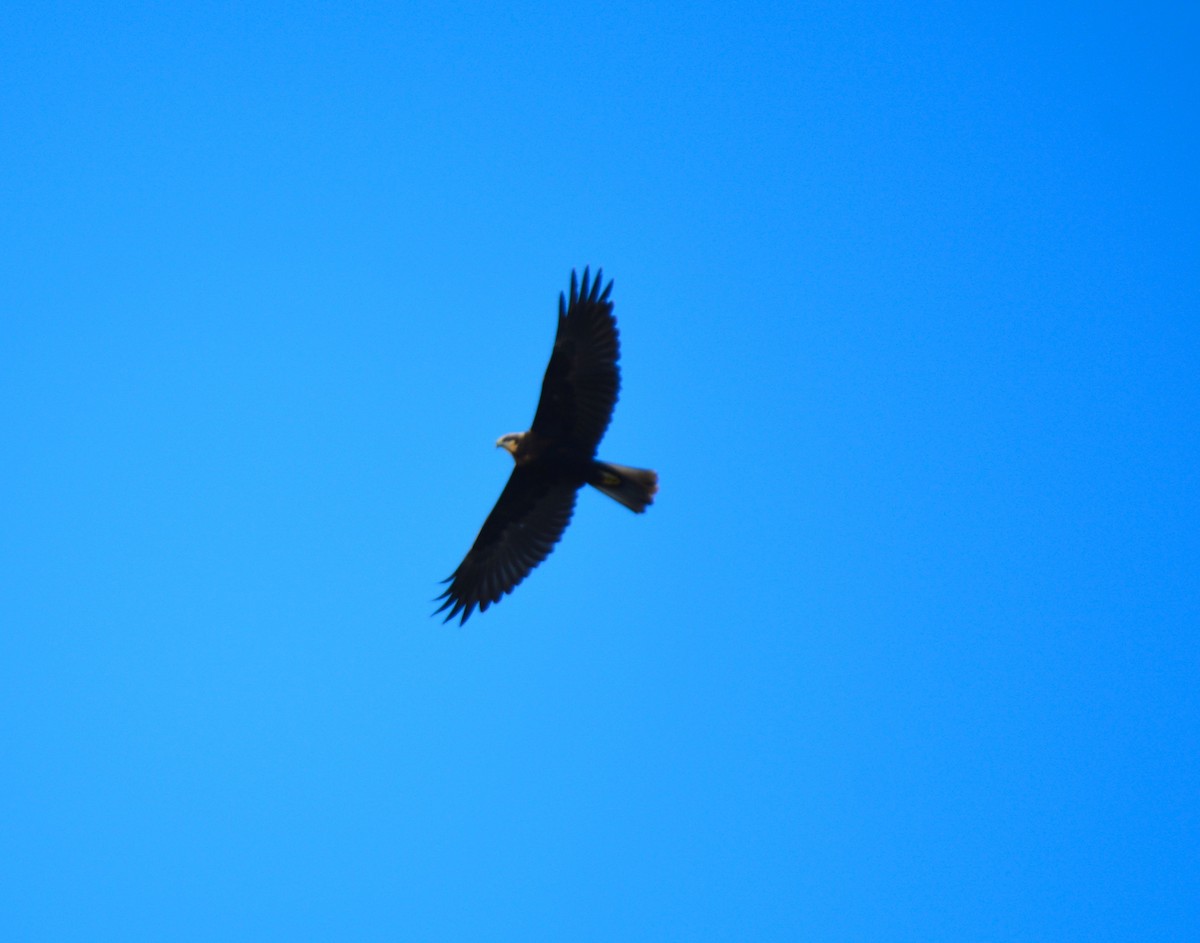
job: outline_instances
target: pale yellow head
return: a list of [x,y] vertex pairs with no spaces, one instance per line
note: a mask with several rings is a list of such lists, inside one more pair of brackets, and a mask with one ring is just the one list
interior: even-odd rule
[[517,450],[525,433],[510,433],[500,437],[496,442],[496,446],[503,448],[510,452],[515,458]]

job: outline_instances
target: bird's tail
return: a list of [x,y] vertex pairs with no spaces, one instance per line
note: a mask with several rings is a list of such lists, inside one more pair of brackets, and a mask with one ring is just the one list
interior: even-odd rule
[[641,513],[651,504],[658,489],[658,477],[655,471],[596,461],[592,466],[587,482],[636,513]]

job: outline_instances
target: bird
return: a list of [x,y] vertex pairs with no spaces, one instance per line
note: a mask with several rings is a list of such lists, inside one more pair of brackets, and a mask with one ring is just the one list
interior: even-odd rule
[[657,472],[596,460],[597,448],[608,427],[620,392],[619,339],[611,298],[612,280],[601,291],[602,269],[590,280],[587,266],[580,281],[571,271],[569,297],[560,292],[556,335],[531,428],[527,432],[503,434],[495,443],[510,453],[515,463],[506,485],[462,562],[446,581],[450,586],[434,601],[444,600],[434,616],[448,609],[444,624],[459,615],[461,627],[477,608],[481,613],[513,591],[552,551],[571,520],[579,490],[587,483],[639,515],[652,503],[659,486]]

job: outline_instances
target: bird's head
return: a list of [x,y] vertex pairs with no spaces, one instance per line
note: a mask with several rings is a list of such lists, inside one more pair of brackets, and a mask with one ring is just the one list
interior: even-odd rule
[[515,458],[519,446],[526,433],[510,433],[500,437],[496,442],[496,446],[506,449]]

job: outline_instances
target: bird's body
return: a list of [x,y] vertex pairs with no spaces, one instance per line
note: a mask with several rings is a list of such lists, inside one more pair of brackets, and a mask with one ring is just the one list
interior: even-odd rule
[[514,457],[514,471],[466,557],[449,580],[439,612],[449,609],[446,622],[461,613],[461,625],[477,606],[481,612],[515,588],[552,550],[572,517],[577,490],[585,484],[592,485],[637,513],[644,511],[658,489],[656,472],[597,461],[594,454],[611,418],[619,390],[619,340],[609,298],[612,282],[600,292],[601,271],[591,283],[586,268],[580,286],[572,272],[569,302],[560,294],[558,330],[531,430],[503,436],[496,442]]

